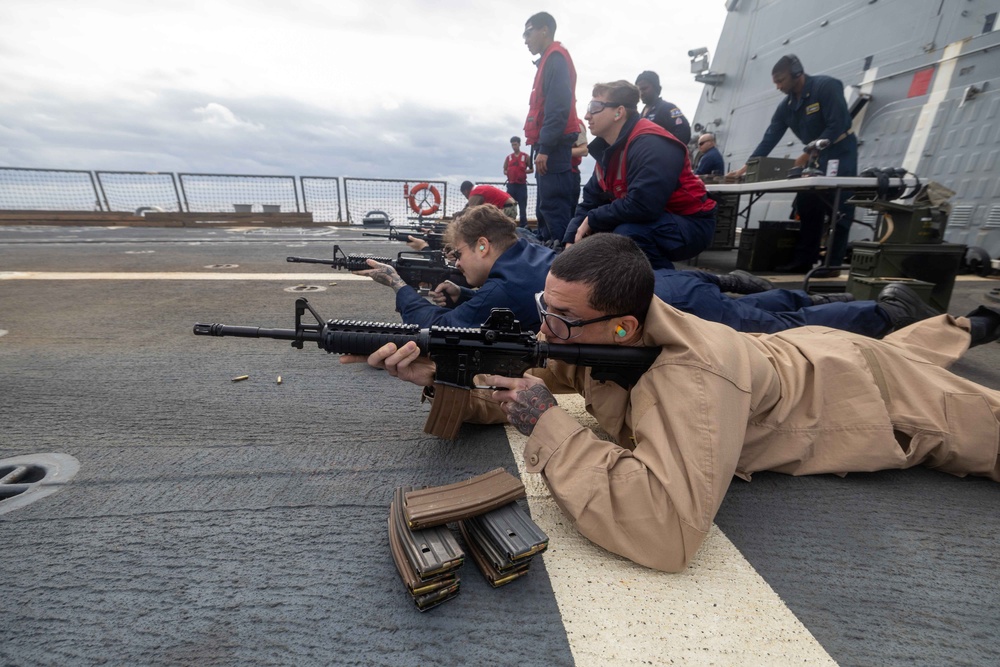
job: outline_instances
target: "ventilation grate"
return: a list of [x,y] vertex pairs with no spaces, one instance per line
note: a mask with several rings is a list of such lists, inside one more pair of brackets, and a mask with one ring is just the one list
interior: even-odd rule
[[984,228],[996,228],[1000,227],[1000,205],[993,205],[990,209],[986,222],[981,226]]
[[948,218],[947,228],[965,228],[969,226],[974,209],[972,205],[954,206],[954,208]]

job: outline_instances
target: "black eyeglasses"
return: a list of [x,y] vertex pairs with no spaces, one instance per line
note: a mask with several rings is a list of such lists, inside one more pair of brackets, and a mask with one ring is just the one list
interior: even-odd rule
[[702,140],[704,141],[699,141],[698,144],[699,146],[710,142],[712,140]]
[[619,106],[619,104],[597,100],[593,100],[588,104],[587,113],[592,114],[590,115],[596,114],[606,108],[613,108]]
[[623,317],[627,314],[608,315],[587,320],[570,320],[564,317],[548,312],[543,297],[543,291],[535,294],[536,307],[538,311],[540,322],[545,324],[553,336],[561,340],[569,340],[582,334],[582,331],[571,335],[572,328],[579,328],[591,324],[610,320],[619,317]]
[[[463,251],[457,247],[454,247],[449,249],[447,253],[454,262],[460,261],[461,257]],[[468,249],[467,244],[464,248]]]

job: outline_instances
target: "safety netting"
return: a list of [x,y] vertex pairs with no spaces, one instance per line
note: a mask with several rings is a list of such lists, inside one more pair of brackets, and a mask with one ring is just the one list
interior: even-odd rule
[[201,174],[179,173],[178,178],[186,210],[192,212],[300,212],[300,204],[294,176],[241,175],[221,174]]
[[[346,218],[350,224],[364,224],[364,220],[387,219],[393,226],[418,224],[422,221],[439,221],[453,208],[449,200],[452,194],[463,200],[455,185],[453,193],[449,193],[448,183],[442,180],[424,181],[397,179],[370,179],[345,177],[343,181]],[[465,201],[456,208],[461,209]]]
[[92,175],[89,171],[71,170],[0,167],[0,209],[9,210],[33,210],[100,211],[104,210]]
[[96,171],[95,175],[108,211],[137,212],[144,210],[157,210],[167,212],[182,212],[180,195],[173,173],[108,171]]
[[343,220],[339,180],[337,177],[327,177],[301,176],[300,181],[304,210],[312,213],[314,222],[339,222]]

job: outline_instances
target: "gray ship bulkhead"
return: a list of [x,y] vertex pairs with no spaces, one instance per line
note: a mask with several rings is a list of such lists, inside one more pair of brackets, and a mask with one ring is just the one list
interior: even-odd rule
[[[982,247],[994,258],[1000,257],[1000,84],[1000,35],[997,18],[1000,3],[982,0],[855,0],[839,3],[796,0],[731,0],[726,23],[712,59],[710,73],[725,75],[720,84],[706,86],[693,122],[716,134],[729,169],[741,166],[760,140],[781,97],[771,82],[770,69],[781,56],[792,52],[800,57],[808,74],[827,74],[843,81],[849,101],[859,105],[866,95],[871,98],[855,114],[854,130],[859,140],[859,168],[903,167],[923,179],[936,181],[955,191],[944,240]],[[786,219],[790,210],[791,196],[767,198],[754,207],[754,219]],[[802,145],[790,131],[772,152],[772,157],[797,157]],[[855,224],[851,239],[871,239],[871,230]],[[875,214],[859,208],[856,217],[865,222],[874,222]]]

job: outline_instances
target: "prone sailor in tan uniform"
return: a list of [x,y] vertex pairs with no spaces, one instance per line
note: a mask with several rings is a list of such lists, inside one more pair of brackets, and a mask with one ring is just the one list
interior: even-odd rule
[[[824,327],[803,327],[774,334],[748,334],[683,313],[653,297],[653,273],[644,255],[628,237],[601,233],[572,246],[555,260],[538,299],[543,334],[549,342],[660,346],[663,352],[632,388],[590,380],[589,370],[555,361],[520,378],[485,376],[481,381],[499,390],[437,390],[427,430],[453,438],[456,431],[434,425],[508,421],[529,437],[524,453],[528,471],[541,474],[559,505],[586,537],[605,548],[648,567],[674,572],[684,570],[703,542],[734,475],[749,479],[753,472],[769,470],[793,475],[860,472],[925,466],[960,476],[978,474],[1000,482],[1000,393],[945,370],[971,346],[996,340],[1000,332],[1000,313],[981,307],[965,318],[942,315],[915,323],[878,340]],[[434,364],[409,343],[399,349],[390,343],[367,358],[369,364],[426,388],[433,385]],[[582,393],[587,409],[615,442],[600,438],[559,407],[553,393]]]

